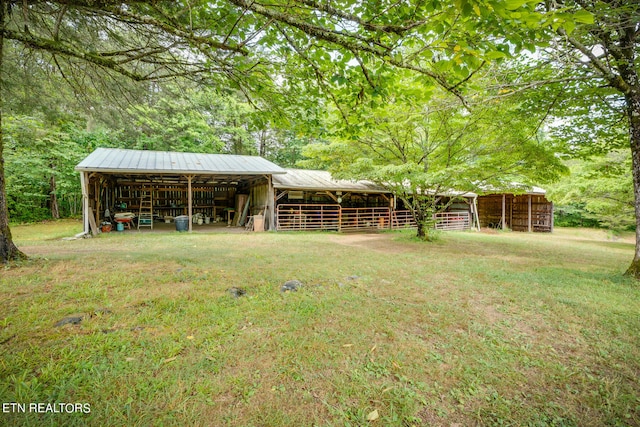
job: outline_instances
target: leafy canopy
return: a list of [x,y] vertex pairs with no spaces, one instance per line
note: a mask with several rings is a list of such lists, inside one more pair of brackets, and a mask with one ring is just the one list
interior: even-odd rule
[[554,147],[539,134],[537,117],[523,114],[516,99],[510,98],[506,100],[494,99],[482,104],[478,103],[470,112],[450,95],[434,87],[421,88],[420,83],[406,77],[395,79],[389,98],[376,100],[353,111],[348,124],[336,116],[332,123],[331,143],[310,145],[304,153],[313,160],[305,162],[306,166],[327,166],[340,177],[373,180],[398,192],[404,192],[408,189],[415,194],[426,191],[437,192],[456,190],[481,192],[491,187],[503,189],[513,187],[514,182],[526,184],[550,182],[565,170],[554,154]]

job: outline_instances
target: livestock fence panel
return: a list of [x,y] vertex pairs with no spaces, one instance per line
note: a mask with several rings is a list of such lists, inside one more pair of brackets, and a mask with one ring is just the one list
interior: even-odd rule
[[[416,223],[410,211],[406,210],[400,211],[392,211],[389,207],[359,208],[345,208],[335,204],[282,204],[277,206],[276,212],[277,230],[286,231],[315,230],[331,230],[347,232],[388,229],[416,228]],[[471,215],[467,212],[443,212],[434,215],[435,228],[441,230],[468,230],[471,226]]]
[[358,231],[388,229],[390,226],[390,208],[386,207],[375,207],[371,208],[341,208],[342,214],[340,224],[340,231],[348,232],[351,231]]
[[442,212],[434,214],[435,226],[436,230],[445,230],[449,231],[464,230],[470,229],[471,221],[469,212]]
[[282,204],[277,207],[276,214],[277,230],[288,231],[297,230],[340,230],[340,225],[341,207],[337,205],[303,204]]
[[410,210],[396,210],[392,212],[392,218],[391,229],[417,228],[417,225]]

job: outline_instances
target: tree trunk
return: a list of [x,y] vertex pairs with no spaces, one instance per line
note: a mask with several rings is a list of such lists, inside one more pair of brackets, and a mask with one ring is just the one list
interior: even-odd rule
[[640,279],[640,92],[633,92],[626,96],[627,108],[627,114],[629,121],[630,145],[632,157],[632,173],[634,185],[635,214],[636,218],[636,242],[634,259],[625,274]]
[[[25,259],[26,255],[19,251],[13,242],[9,226],[9,220],[5,181],[5,173],[3,151],[2,111],[3,105],[3,92],[0,86],[0,258],[4,264],[11,260]],[[6,8],[7,8],[6,2],[0,2],[0,29],[4,28]],[[3,47],[4,41],[3,33],[0,31],[0,76],[2,76]]]
[[[417,226],[417,237],[422,240],[426,241],[430,241],[432,237],[430,232],[433,225],[432,217],[432,213],[434,202],[422,196],[414,195],[411,200],[410,209]],[[402,200],[409,200],[409,198],[407,197]]]
[[429,231],[428,226],[424,220],[420,220],[418,221],[417,222],[417,237],[422,240],[427,241],[429,241]]
[[[60,217],[59,207],[57,199],[56,190],[56,181],[55,176],[53,173],[50,178],[50,207],[51,215],[53,219],[59,219]],[[53,165],[50,166],[53,168]]]
[[49,205],[52,219],[59,219],[60,217],[59,207],[57,197],[56,179],[54,171],[55,171],[55,165],[53,161],[51,161],[49,166],[51,171],[51,175],[49,181]]

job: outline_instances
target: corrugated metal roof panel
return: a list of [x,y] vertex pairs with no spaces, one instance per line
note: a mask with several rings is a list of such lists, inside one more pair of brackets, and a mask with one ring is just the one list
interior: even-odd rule
[[[332,178],[331,174],[326,171],[291,169],[286,169],[287,173],[284,175],[273,176],[273,187],[279,189],[285,189],[315,191],[322,191],[322,190],[335,191],[369,193],[392,193],[390,191],[381,186],[370,181],[359,181],[339,180]],[[476,197],[476,193],[451,190],[439,193],[440,195],[450,197]]]
[[386,189],[370,181],[354,181],[333,179],[330,173],[326,171],[293,169],[286,169],[286,174],[273,177],[273,184],[275,188],[284,189],[291,189],[315,191],[329,190],[330,191],[347,191],[377,193],[390,193]]
[[187,153],[103,148],[98,148],[77,165],[75,169],[81,171],[125,173],[152,173],[156,174],[191,173],[218,175],[225,174],[247,174],[251,175],[270,174],[284,174],[285,170],[262,157],[219,154]]
[[482,195],[509,194],[541,195],[546,195],[546,190],[540,187],[534,186],[529,186],[515,182],[512,182],[511,184],[502,188],[498,188],[491,186],[487,186],[483,188]]

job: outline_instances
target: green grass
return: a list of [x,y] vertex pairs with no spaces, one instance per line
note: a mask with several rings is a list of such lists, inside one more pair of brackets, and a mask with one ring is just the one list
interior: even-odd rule
[[[621,276],[633,256],[633,244],[626,238],[613,241],[598,232],[560,228],[554,235],[517,233],[443,233],[436,243],[414,242],[409,232],[374,235],[339,235],[331,233],[192,234],[112,233],[92,239],[62,241],[58,237],[79,233],[80,223],[60,222],[13,228],[15,240],[33,260],[4,270],[0,279],[0,398],[1,402],[90,403],[91,414],[0,414],[0,425],[203,425],[258,426],[462,425],[565,426],[640,425],[640,285]],[[306,284],[299,292],[280,293],[281,284],[293,278]],[[52,326],[59,320],[72,315],[85,316],[79,325]],[[226,290],[234,286],[246,289],[247,295],[234,299]],[[377,409],[380,419],[367,422],[367,415]]]

